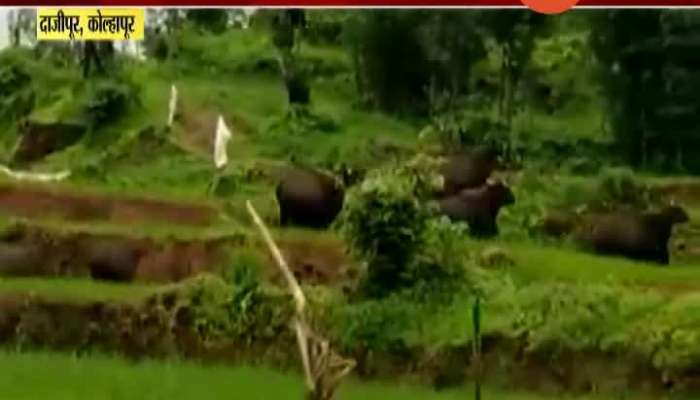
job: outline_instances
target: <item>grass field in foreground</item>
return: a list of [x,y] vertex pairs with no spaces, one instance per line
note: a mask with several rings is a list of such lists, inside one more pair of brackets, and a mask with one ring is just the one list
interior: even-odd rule
[[[211,366],[206,367],[190,363],[145,362],[134,365],[119,359],[104,357],[79,358],[53,353],[37,353],[23,354],[2,352],[0,356],[0,398],[18,400],[50,399],[55,400],[138,400],[142,399],[155,400],[243,399],[248,400],[295,400],[303,398],[303,382],[300,376],[278,373],[263,369],[243,367],[235,368]],[[396,384],[362,383],[351,380],[341,387],[338,399],[343,400],[442,400],[470,399],[474,396],[469,388],[437,393],[426,388],[407,386]],[[487,400],[552,400],[556,399],[601,400],[640,399],[640,396],[582,397],[552,396],[485,390],[483,398]]]

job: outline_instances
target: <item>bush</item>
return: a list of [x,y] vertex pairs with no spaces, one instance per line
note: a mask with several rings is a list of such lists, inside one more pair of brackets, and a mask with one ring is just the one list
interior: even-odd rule
[[602,171],[598,183],[598,188],[604,200],[624,204],[638,205],[643,203],[645,199],[646,188],[637,181],[633,171],[628,168],[607,168]]
[[282,117],[272,122],[266,130],[267,134],[272,136],[305,135],[315,133],[336,133],[340,128],[337,123],[330,118],[315,113],[305,106],[294,105],[290,107],[289,111]]
[[340,44],[342,37],[344,24],[348,18],[349,13],[345,11],[336,12],[328,10],[319,11],[313,10],[307,10],[308,27],[305,29],[304,36],[310,43]]
[[409,304],[394,298],[389,298],[381,300],[369,300],[352,304],[342,304],[334,307],[326,318],[332,335],[342,351],[355,351],[359,349],[378,351],[388,351],[399,346],[402,342],[402,334],[408,330],[412,321],[409,311]]
[[93,125],[97,126],[118,120],[121,117],[127,112],[128,108],[132,101],[138,94],[133,86],[123,82],[107,80],[97,82],[88,89],[84,106],[85,113]]
[[436,184],[435,169],[438,165],[433,160],[420,157],[407,164],[373,171],[361,185],[352,189],[348,194],[346,205],[339,220],[342,232],[355,253],[367,261],[368,268],[363,287],[369,296],[381,296],[402,287],[410,287],[421,281],[454,275],[462,266],[457,259],[449,260],[456,252],[449,251],[455,242],[447,240],[454,233],[449,224],[431,221],[433,213],[427,201],[428,196],[434,192]]
[[227,27],[229,15],[229,11],[225,9],[193,9],[187,11],[187,19],[195,24],[200,29],[209,31],[215,33],[221,33],[225,31]]
[[29,114],[34,105],[34,94],[31,88],[31,76],[20,66],[9,62],[8,64],[0,66],[0,119],[6,115],[10,116],[12,119]]
[[216,275],[203,274],[186,283],[180,290],[185,303],[180,306],[188,307],[193,317],[193,329],[204,342],[219,342],[232,339],[246,346],[275,339],[282,333],[286,331],[288,322],[291,316],[291,297],[264,290],[260,285],[256,275],[252,271],[249,264],[244,263],[233,269],[229,278],[233,281],[232,285]]
[[641,293],[606,285],[586,285],[542,283],[529,286],[516,292],[512,298],[513,304],[517,311],[511,313],[512,323],[510,334],[514,337],[525,338],[528,351],[555,355],[559,352],[597,350],[605,352],[613,352],[630,346],[628,337],[633,321],[640,316],[656,310],[661,304],[661,298],[650,293]]

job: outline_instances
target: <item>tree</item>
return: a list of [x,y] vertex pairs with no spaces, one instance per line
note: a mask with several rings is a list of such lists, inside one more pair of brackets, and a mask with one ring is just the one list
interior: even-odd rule
[[10,43],[16,47],[21,45],[23,36],[33,43],[36,38],[36,10],[28,8],[20,8],[15,10],[10,10],[7,16],[7,20],[10,37]]
[[419,38],[418,25],[425,12],[414,10],[373,10],[356,13],[348,22],[346,38],[356,66],[356,81],[359,90],[371,104],[390,112],[409,110],[414,111],[418,108],[427,109],[425,102],[427,98],[426,91],[430,83],[430,75],[427,58]]
[[279,53],[279,65],[288,95],[288,100],[290,105],[299,105],[304,106],[310,104],[310,89],[304,69],[297,57],[296,53],[298,49],[299,40],[297,38],[304,27],[306,22],[304,10],[288,9],[284,10],[276,11],[272,19],[273,41]]
[[590,14],[592,33],[590,39],[599,68],[597,76],[607,103],[608,116],[616,142],[633,166],[700,170],[700,162],[693,162],[697,157],[686,156],[700,145],[700,139],[695,132],[696,121],[700,106],[696,93],[700,90],[700,82],[695,73],[700,64],[697,55],[700,50],[700,39],[696,33],[700,25],[700,20],[694,13],[672,10],[607,10]]
[[507,10],[492,10],[482,11],[479,21],[484,34],[488,38],[492,40],[500,54],[501,64],[499,78],[498,113],[500,119],[510,128],[514,111],[513,102],[516,88],[530,59],[536,38],[545,33],[548,25],[546,16],[526,10]]
[[198,28],[215,33],[223,33],[227,28],[228,24],[229,14],[227,9],[221,9],[207,8],[205,9],[192,9],[187,11],[186,18],[195,24]]
[[105,61],[111,61],[114,57],[114,45],[112,41],[85,41],[83,48],[83,57],[81,61],[83,77],[86,78],[90,75],[90,72],[93,67],[96,72],[101,75],[106,73],[105,65]]
[[468,93],[471,65],[484,55],[483,41],[476,31],[477,14],[473,11],[439,11],[407,10],[393,11],[381,10],[353,13],[346,23],[344,30],[345,39],[353,58],[358,91],[371,103],[387,111],[409,111],[413,113],[425,113],[429,109],[431,93],[445,91],[454,96]]

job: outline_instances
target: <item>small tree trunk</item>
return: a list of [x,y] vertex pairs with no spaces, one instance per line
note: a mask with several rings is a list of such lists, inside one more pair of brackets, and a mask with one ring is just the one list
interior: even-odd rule
[[505,48],[503,45],[501,48],[502,61],[501,59],[501,67],[499,73],[499,78],[498,101],[498,109],[497,114],[499,119],[503,118],[504,114],[505,84],[507,67],[506,66],[506,53]]
[[17,19],[13,25],[12,28],[12,46],[17,48],[20,44],[21,38],[21,32],[19,19]]

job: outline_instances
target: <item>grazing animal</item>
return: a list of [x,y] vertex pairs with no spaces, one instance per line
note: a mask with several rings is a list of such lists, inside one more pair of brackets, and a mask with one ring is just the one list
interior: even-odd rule
[[136,245],[125,240],[111,239],[93,239],[82,241],[80,247],[88,268],[92,279],[119,282],[128,282],[133,280],[138,264],[143,252]]
[[561,238],[571,233],[576,228],[577,217],[576,215],[563,212],[555,211],[548,213],[543,217],[539,227],[542,234],[549,237]]
[[444,179],[444,189],[442,194],[447,196],[459,193],[462,189],[475,188],[484,184],[498,165],[498,154],[493,148],[485,146],[478,146],[468,153],[451,156],[443,167],[440,172]]
[[334,220],[342,209],[344,201],[344,188],[333,177],[314,170],[298,167],[287,168],[275,191],[279,207],[280,222],[281,226],[295,225],[313,228],[327,228]]
[[665,265],[669,264],[668,242],[671,236],[673,225],[689,221],[688,214],[679,206],[668,206],[657,212],[638,213],[624,212],[594,215],[587,218],[582,227],[577,230],[576,237],[580,244],[599,254],[622,256],[634,260],[647,261]]
[[467,222],[472,235],[482,237],[490,237],[498,235],[497,218],[500,209],[504,206],[514,204],[515,197],[509,187],[502,182],[496,182],[488,181],[484,186],[474,189],[464,189],[457,194],[442,198],[439,202],[439,208],[441,213],[448,216],[453,221],[462,221]]

